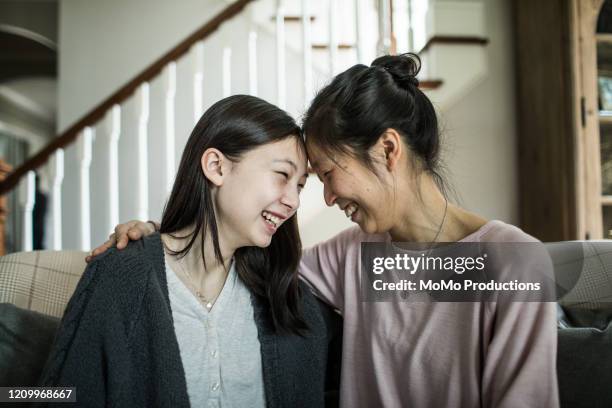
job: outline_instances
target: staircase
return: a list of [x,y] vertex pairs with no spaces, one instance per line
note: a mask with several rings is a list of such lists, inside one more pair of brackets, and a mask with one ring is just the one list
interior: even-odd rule
[[[223,0],[228,4],[203,26],[135,77],[70,127],[0,183],[1,194],[18,194],[22,221],[20,250],[32,250],[32,212],[34,204],[34,170],[43,178],[49,198],[46,226],[47,249],[88,249],[104,241],[114,225],[133,218],[159,220],[184,145],[194,124],[206,108],[220,98],[237,93],[253,94],[275,103],[299,119],[316,91],[334,75],[356,63],[368,63],[380,53],[419,50],[423,61],[421,85],[441,111],[452,105],[487,75],[487,54],[482,1],[386,0]],[[303,192],[299,218],[304,243],[311,244],[329,236],[352,224],[338,210],[327,208],[322,199],[322,184],[312,176]]]

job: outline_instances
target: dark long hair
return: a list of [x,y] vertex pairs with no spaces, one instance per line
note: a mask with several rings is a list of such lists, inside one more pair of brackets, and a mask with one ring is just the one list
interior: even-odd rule
[[409,53],[395,56],[385,55],[373,61],[370,67],[363,65],[355,65],[334,78],[331,83],[319,91],[304,117],[303,128],[308,143],[313,143],[327,153],[337,152],[354,156],[370,169],[375,171],[369,151],[386,129],[392,128],[397,131],[419,162],[420,168],[430,173],[443,193],[447,190],[441,173],[439,158],[440,140],[437,117],[432,103],[418,87],[416,76],[420,69],[420,60],[417,54]]
[[[202,236],[201,252],[204,259],[204,240],[207,236],[212,240],[216,261],[223,263],[219,245],[218,228],[212,198],[211,182],[205,177],[201,169],[201,157],[207,148],[216,148],[232,161],[239,161],[243,154],[257,147],[291,137],[297,140],[299,146],[304,147],[300,129],[292,118],[285,112],[273,105],[253,96],[235,95],[221,100],[209,108],[198,121],[185,146],[172,191],[164,210],[160,229],[161,233],[173,234],[185,228],[194,226],[193,233],[183,238],[188,239],[187,245],[175,255],[184,256],[192,247],[198,235]],[[273,326],[279,332],[301,333],[306,326],[300,314],[297,269],[301,253],[301,244],[295,214],[279,227],[267,248],[251,247],[240,247],[233,256],[238,275],[255,296],[259,297],[269,309]]]

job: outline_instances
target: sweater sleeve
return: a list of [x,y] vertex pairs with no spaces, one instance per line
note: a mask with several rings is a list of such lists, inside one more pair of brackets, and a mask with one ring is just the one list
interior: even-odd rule
[[342,312],[344,301],[344,281],[343,276],[348,247],[357,240],[355,228],[349,228],[326,241],[304,250],[299,267],[299,272],[300,276],[309,286],[313,290],[314,294],[322,300],[336,309]]
[[122,369],[125,362],[117,361],[117,349],[125,346],[123,339],[112,326],[114,306],[105,288],[104,280],[109,272],[103,263],[94,260],[86,269],[66,309],[56,336],[53,346],[39,382],[41,386],[53,387],[57,386],[76,387],[76,402],[81,406],[98,407],[108,406],[120,390],[121,383],[111,373]]
[[483,407],[497,408],[526,407],[541,407],[554,408],[559,406],[556,367],[556,351],[557,347],[556,314],[555,304],[551,302],[541,303],[527,303],[513,302],[499,304],[496,312],[495,335],[489,346],[483,373]]
[[[487,303],[490,325],[489,341],[484,358],[482,385],[483,408],[541,407],[554,408],[559,407],[556,365],[557,336],[556,319],[556,307],[554,302],[542,300],[551,300],[549,295],[543,295],[539,301],[517,301],[510,298]],[[530,255],[522,257],[512,254],[513,260],[508,263],[507,279],[512,275],[522,281],[528,281],[531,274],[552,274],[550,259],[541,246],[533,243]],[[544,285],[543,291],[552,290],[552,285]]]

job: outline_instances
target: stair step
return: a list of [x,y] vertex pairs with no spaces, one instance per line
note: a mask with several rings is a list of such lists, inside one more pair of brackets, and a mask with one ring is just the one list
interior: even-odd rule
[[436,44],[443,44],[466,45],[478,45],[483,46],[489,43],[489,39],[484,37],[468,36],[432,36],[418,53],[420,54],[428,50],[432,46]]
[[[284,21],[287,22],[301,22],[302,20],[302,16],[296,15],[285,15],[284,17]],[[317,19],[316,18],[315,16],[310,16],[310,21],[313,22]],[[270,20],[275,22],[276,18],[275,16],[271,16]]]
[[419,83],[419,89],[424,90],[433,90],[438,88],[443,84],[442,80],[437,79],[435,80],[420,80]]
[[[318,43],[316,44],[312,44],[312,48],[315,50],[328,50],[329,48],[329,44],[322,43]],[[351,49],[355,48],[355,45],[351,44],[343,43],[339,43],[338,45],[338,49]]]

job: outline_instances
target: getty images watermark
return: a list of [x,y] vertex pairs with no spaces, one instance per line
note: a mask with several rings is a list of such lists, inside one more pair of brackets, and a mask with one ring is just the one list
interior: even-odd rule
[[612,286],[603,288],[594,295],[580,288],[592,286],[592,280],[608,277],[607,281],[612,283],[612,244],[586,241],[551,243],[532,242],[512,243],[442,243],[430,244],[378,242],[361,244],[361,295],[363,301],[463,302],[494,301],[550,302],[573,297],[576,303],[601,302],[612,302]]

